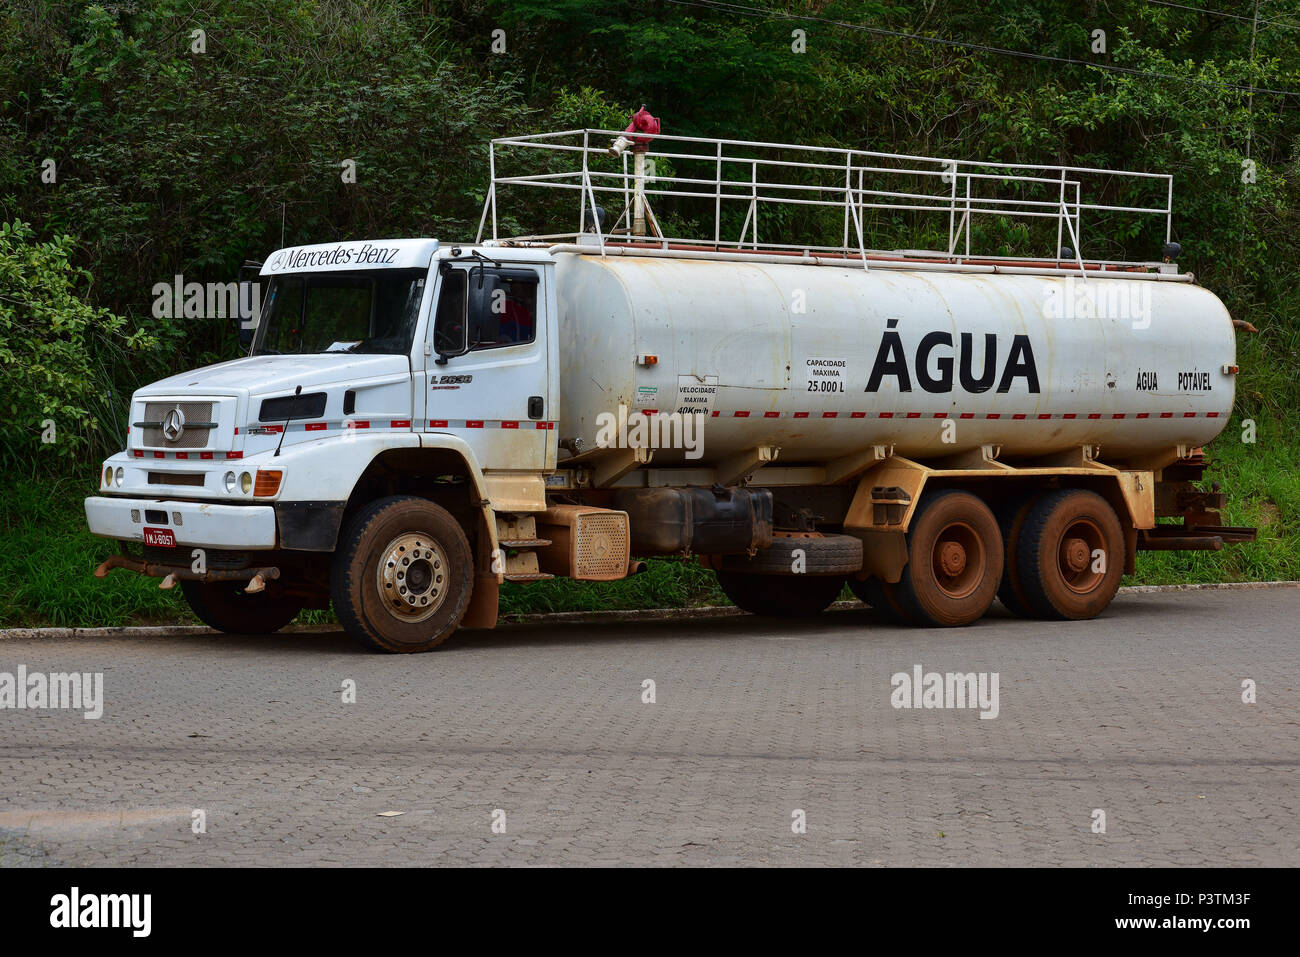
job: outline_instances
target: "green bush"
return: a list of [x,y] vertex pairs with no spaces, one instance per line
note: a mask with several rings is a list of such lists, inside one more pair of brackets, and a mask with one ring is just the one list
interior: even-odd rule
[[41,242],[27,223],[0,223],[0,412],[12,426],[0,432],[0,462],[7,467],[53,470],[83,460],[99,435],[109,408],[108,395],[113,379],[111,370],[135,352],[153,347],[157,342],[143,330],[130,331],[124,318],[87,302],[90,274],[70,262],[74,243],[66,234]]

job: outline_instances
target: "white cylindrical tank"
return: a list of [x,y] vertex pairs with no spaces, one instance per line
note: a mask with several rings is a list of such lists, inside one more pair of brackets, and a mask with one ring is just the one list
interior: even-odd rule
[[[898,455],[931,459],[994,443],[1005,457],[1036,456],[1083,445],[1101,446],[1101,459],[1114,462],[1146,452],[1207,443],[1225,427],[1234,399],[1235,335],[1226,308],[1213,293],[1187,282],[972,273],[557,253],[561,372],[560,439],[579,437],[587,451],[597,445],[602,413],[684,411],[705,416],[701,465],[759,446],[779,446],[782,464],[827,460],[870,445],[893,445]],[[683,452],[666,449],[655,453],[655,465],[683,462]]]

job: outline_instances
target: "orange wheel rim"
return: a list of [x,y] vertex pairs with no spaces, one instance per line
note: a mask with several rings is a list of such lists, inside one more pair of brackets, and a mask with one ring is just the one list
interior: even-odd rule
[[1079,519],[1070,524],[1061,537],[1057,551],[1057,561],[1058,571],[1066,587],[1076,594],[1085,595],[1097,589],[1106,578],[1106,568],[1111,556],[1106,554],[1104,536],[1099,526],[1090,519]]
[[986,560],[983,542],[971,526],[963,522],[957,522],[944,527],[937,536],[932,549],[931,561],[934,579],[941,592],[950,599],[961,599],[967,597],[977,589],[983,577]]

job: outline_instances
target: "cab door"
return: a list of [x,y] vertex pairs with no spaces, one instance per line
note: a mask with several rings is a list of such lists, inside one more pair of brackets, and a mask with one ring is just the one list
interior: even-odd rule
[[550,403],[547,310],[549,295],[545,265],[530,263],[491,263],[476,261],[441,262],[428,328],[423,383],[425,412],[421,422],[423,432],[448,432],[467,441],[483,470],[541,470],[555,465],[555,420]]

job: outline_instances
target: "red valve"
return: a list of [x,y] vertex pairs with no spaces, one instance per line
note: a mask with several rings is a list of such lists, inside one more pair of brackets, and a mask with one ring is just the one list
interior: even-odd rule
[[642,153],[649,151],[650,140],[662,131],[660,120],[652,115],[643,106],[632,116],[631,121],[625,130],[624,134],[646,134],[638,136],[621,136],[613,142],[609,150],[611,155],[617,156],[631,145],[633,152]]
[[634,150],[642,151],[647,150],[652,136],[661,133],[661,125],[660,120],[649,113],[643,105],[632,117],[624,133],[638,133],[651,134],[648,136],[632,137],[635,144]]

